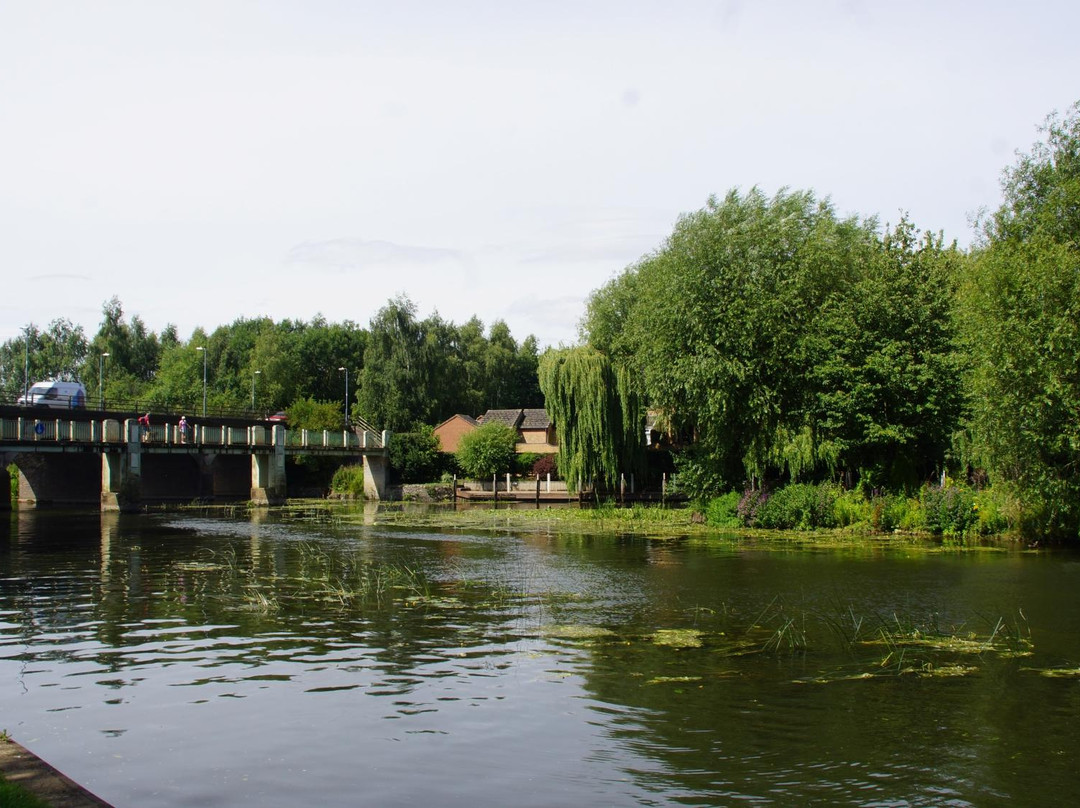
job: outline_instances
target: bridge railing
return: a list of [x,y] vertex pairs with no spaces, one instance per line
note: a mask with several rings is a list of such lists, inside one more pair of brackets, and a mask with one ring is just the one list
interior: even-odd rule
[[[63,442],[103,444],[119,444],[126,440],[124,422],[113,419],[88,421],[82,420],[30,418],[0,418],[0,442]],[[219,425],[200,425],[188,430],[186,437],[175,423],[132,426],[136,431],[131,437],[149,445],[168,446],[189,445],[203,447],[243,447],[270,446],[273,442],[272,426],[254,425],[242,427]],[[383,436],[372,431],[314,430],[284,429],[284,446],[291,449],[383,449]]]

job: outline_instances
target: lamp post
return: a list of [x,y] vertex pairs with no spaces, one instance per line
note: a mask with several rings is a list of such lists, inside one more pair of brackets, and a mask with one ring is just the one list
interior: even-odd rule
[[207,374],[206,351],[205,346],[199,346],[195,349],[203,354],[203,390],[202,413],[202,417],[206,418],[207,386]]
[[24,385],[23,402],[29,403],[28,399],[29,381],[29,341],[31,324],[24,329],[25,333],[24,338]]
[[102,352],[99,357],[99,403],[102,411],[105,411],[105,402],[103,396],[103,377],[104,359],[110,356],[110,352]]
[[343,366],[338,368],[339,371],[344,371],[345,375],[345,427],[348,428],[349,424],[349,395],[348,368]]
[[256,378],[256,377],[261,374],[261,370],[256,370],[253,373],[252,384],[251,403],[251,407],[252,413],[254,416],[255,406]]

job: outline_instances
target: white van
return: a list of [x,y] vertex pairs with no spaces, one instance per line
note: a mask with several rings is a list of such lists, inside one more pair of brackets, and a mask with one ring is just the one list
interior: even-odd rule
[[20,405],[60,409],[83,408],[86,404],[86,393],[85,388],[81,383],[60,381],[41,381],[33,384],[25,395],[19,397],[16,403]]

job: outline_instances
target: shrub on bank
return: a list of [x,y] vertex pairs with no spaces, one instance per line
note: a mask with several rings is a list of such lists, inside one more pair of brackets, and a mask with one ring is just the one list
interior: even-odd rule
[[812,484],[794,483],[777,490],[762,503],[758,507],[756,514],[757,526],[773,529],[803,529],[830,528],[836,525],[834,506],[839,494],[839,487],[832,484]]
[[1016,528],[1022,519],[1022,510],[1017,500],[1005,490],[978,489],[946,480],[944,485],[925,485],[916,496],[875,492],[868,495],[857,489],[845,490],[835,483],[806,484],[795,483],[774,490],[749,488],[741,494],[733,492],[708,500],[702,507],[706,523],[715,527],[734,528],[738,527],[805,530],[837,528],[862,529],[875,532],[924,532],[948,538],[1001,534]]
[[557,455],[553,454],[544,454],[539,456],[537,460],[531,465],[531,473],[544,479],[549,473],[553,479],[559,479],[557,464]]
[[331,491],[335,494],[342,496],[350,496],[360,498],[364,497],[364,477],[362,464],[341,466],[335,473],[331,482]]
[[704,512],[706,523],[712,526],[722,528],[735,528],[742,527],[744,523],[738,511],[741,496],[736,490],[719,497],[714,498],[705,503]]

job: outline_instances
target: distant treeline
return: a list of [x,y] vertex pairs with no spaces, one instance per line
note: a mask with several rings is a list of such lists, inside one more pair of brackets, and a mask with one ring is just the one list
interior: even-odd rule
[[414,303],[403,297],[389,301],[364,329],[350,321],[331,323],[320,317],[308,322],[265,318],[237,320],[208,334],[200,328],[184,341],[170,324],[159,335],[148,329],[137,315],[125,321],[121,302],[115,297],[104,305],[102,325],[90,340],[81,327],[60,318],[44,329],[29,324],[23,335],[0,344],[0,391],[8,401],[21,394],[27,374],[30,382],[48,378],[70,378],[86,384],[90,407],[99,403],[99,388],[107,403],[138,402],[145,407],[189,408],[194,415],[201,411],[205,348],[207,411],[253,411],[263,414],[294,407],[299,402],[328,402],[339,424],[343,415],[347,368],[351,414],[361,416],[380,429],[406,431],[422,424],[435,424],[456,413],[476,415],[490,408],[544,405],[537,381],[538,344],[532,335],[518,344],[502,320],[487,328],[475,317],[460,326],[434,315],[419,320]]

